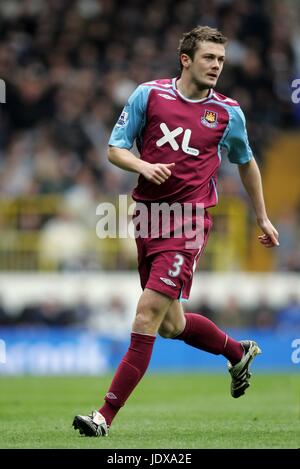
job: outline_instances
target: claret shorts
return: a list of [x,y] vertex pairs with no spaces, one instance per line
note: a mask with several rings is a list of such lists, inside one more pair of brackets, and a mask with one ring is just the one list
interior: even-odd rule
[[148,288],[159,292],[171,298],[181,300],[188,300],[193,280],[193,275],[200,257],[207,243],[212,224],[212,218],[209,213],[205,210],[201,227],[202,234],[199,238],[199,244],[189,248],[187,242],[192,243],[184,236],[180,238],[164,238],[160,236],[156,237],[136,237],[136,241],[138,254],[138,267],[142,289]]

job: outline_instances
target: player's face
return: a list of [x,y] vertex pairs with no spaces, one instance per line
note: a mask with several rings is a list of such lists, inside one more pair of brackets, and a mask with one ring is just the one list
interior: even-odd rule
[[214,88],[216,85],[223,68],[225,57],[225,49],[224,45],[215,43],[208,41],[202,41],[198,43],[198,47],[194,55],[194,60],[189,59],[186,69],[190,75],[190,77],[199,89]]

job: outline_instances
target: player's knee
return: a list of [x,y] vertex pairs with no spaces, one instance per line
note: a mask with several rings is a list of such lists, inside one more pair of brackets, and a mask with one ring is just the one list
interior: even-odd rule
[[134,322],[134,330],[139,331],[146,333],[151,329],[152,325],[152,317],[149,316],[149,315],[142,313],[137,313]]
[[[157,330],[159,323],[159,318],[161,313],[160,309],[153,305],[144,303],[139,303],[137,310],[135,319],[134,324],[134,328],[143,332],[148,333],[149,330],[153,331],[153,327]],[[156,328],[154,326],[157,324]]]
[[159,304],[155,304],[155,302],[153,302],[145,300],[140,300],[138,304],[137,309],[136,316],[139,317],[147,319],[151,318],[155,318],[161,315],[162,313],[162,309]]

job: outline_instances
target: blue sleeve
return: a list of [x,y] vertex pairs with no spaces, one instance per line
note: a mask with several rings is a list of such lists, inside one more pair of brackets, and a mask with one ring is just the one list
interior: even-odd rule
[[231,163],[239,164],[244,164],[251,160],[253,153],[249,144],[247,132],[246,128],[246,124],[245,117],[240,107],[231,107],[228,109],[230,114],[230,118],[228,126],[227,131],[220,145],[225,148],[227,153],[228,158]]
[[109,140],[109,145],[121,148],[131,149],[136,138],[140,136],[146,121],[146,111],[148,98],[150,90],[150,87],[140,85],[132,94],[129,98],[113,130]]

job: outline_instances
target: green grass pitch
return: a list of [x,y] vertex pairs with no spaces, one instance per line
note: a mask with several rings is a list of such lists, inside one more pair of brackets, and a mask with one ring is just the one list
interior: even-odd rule
[[0,448],[104,448],[111,449],[132,448],[172,449],[217,448],[300,448],[300,376],[295,374],[255,374],[252,379],[252,385],[240,399],[233,399],[229,392],[230,377],[226,374],[150,374],[146,375],[115,420],[108,438],[88,438],[80,436],[71,426],[73,416],[78,413],[84,414],[100,406],[112,376],[94,377],[0,377]]

